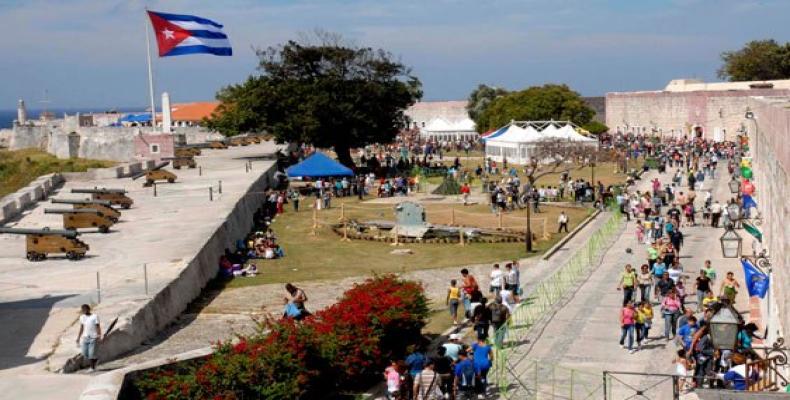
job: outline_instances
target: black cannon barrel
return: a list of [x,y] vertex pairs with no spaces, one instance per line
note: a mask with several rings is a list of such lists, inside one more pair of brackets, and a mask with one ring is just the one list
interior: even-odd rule
[[55,204],[93,204],[107,206],[112,206],[112,202],[104,200],[79,199],[78,199],[51,199],[51,202]]
[[148,171],[153,171],[158,170],[166,166],[171,162],[168,161],[164,161],[157,164],[152,168]]
[[192,156],[176,156],[172,157],[165,157],[161,159],[164,160],[171,161],[175,160],[179,160],[194,159],[194,157]]
[[81,213],[100,214],[99,210],[88,208],[84,208],[82,209],[45,209],[44,212],[46,214],[70,214]]
[[128,192],[124,189],[108,188],[100,188],[96,187],[91,189],[91,188],[84,189],[76,188],[71,190],[71,193],[87,193],[91,194],[96,193],[112,193],[125,194]]
[[79,235],[78,231],[72,230],[54,230],[47,228],[40,229],[20,228],[8,228],[0,227],[0,233],[14,234],[35,235],[58,235],[66,237],[73,238]]

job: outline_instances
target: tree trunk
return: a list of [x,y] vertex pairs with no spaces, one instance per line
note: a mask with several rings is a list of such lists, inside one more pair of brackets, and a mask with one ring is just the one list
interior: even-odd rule
[[350,168],[355,169],[355,164],[351,156],[350,152],[350,148],[347,146],[336,145],[334,148],[336,154],[339,162],[344,165]]

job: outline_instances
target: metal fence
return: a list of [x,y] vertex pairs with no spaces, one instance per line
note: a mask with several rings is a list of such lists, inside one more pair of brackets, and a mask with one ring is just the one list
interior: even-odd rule
[[534,399],[545,398],[558,399],[601,399],[604,395],[604,381],[600,372],[589,372],[566,368],[528,358],[529,348],[527,344],[535,326],[539,326],[551,316],[561,301],[569,297],[575,288],[589,275],[614,239],[622,230],[622,215],[617,207],[610,207],[610,213],[607,220],[600,229],[593,234],[584,246],[580,249],[550,277],[541,282],[512,313],[506,325],[496,332],[495,349],[495,364],[491,373],[492,382],[496,384],[501,398]]

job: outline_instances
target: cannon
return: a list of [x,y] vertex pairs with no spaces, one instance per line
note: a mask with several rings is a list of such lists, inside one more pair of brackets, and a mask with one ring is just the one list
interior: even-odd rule
[[227,149],[228,146],[223,142],[221,141],[210,141],[208,147],[211,149]]
[[229,143],[232,146],[248,146],[251,142],[247,137],[241,136],[238,136],[230,138]]
[[104,233],[108,233],[110,227],[115,223],[108,217],[101,214],[98,210],[91,208],[84,208],[80,209],[44,209],[45,214],[63,214],[63,225],[66,230],[74,230],[80,228],[98,228],[99,232]]
[[188,146],[190,147],[179,147],[175,148],[175,156],[178,157],[191,157],[198,156],[202,153],[200,148],[196,147]]
[[87,209],[91,208],[97,210],[100,214],[109,218],[113,223],[117,223],[121,215],[119,211],[113,208],[111,201],[101,200],[94,200],[86,199],[82,200],[78,199],[51,199],[52,204],[72,204],[74,209]]
[[145,187],[151,186],[157,181],[166,181],[169,183],[173,183],[178,178],[175,174],[169,171],[162,169],[169,164],[169,160],[158,164],[152,168],[146,171],[141,172],[132,176],[132,179],[135,180],[144,176],[145,176],[145,181],[143,185]]
[[89,249],[88,245],[77,238],[79,233],[73,230],[50,230],[49,228],[37,229],[15,228],[6,228],[0,227],[0,233],[15,234],[22,234],[26,235],[26,256],[29,261],[40,261],[45,259],[49,254],[58,253],[64,254],[69,260],[78,260],[84,257],[84,256]]
[[163,160],[171,161],[174,169],[181,169],[181,167],[196,168],[197,164],[195,161],[193,156],[177,156],[175,157],[163,158]]
[[111,202],[114,205],[118,205],[125,209],[129,209],[133,203],[133,200],[126,195],[127,191],[123,189],[117,189],[99,188],[95,187],[92,189],[72,189],[70,193],[85,194],[91,194],[93,200],[102,200]]

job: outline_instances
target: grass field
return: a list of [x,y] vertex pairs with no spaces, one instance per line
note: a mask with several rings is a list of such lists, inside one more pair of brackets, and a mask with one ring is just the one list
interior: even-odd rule
[[77,159],[59,159],[49,153],[36,149],[13,150],[0,150],[0,197],[12,193],[28,184],[40,176],[56,172],[82,172],[90,168],[100,168],[114,166],[114,162],[108,161]]
[[[333,208],[317,212],[321,223],[316,236],[312,235],[312,209],[304,209],[295,214],[290,206],[285,213],[277,217],[272,227],[285,253],[285,258],[273,260],[259,260],[257,264],[261,273],[255,278],[237,279],[229,282],[228,287],[236,287],[293,281],[335,279],[374,273],[397,272],[491,262],[527,256],[524,243],[475,243],[464,246],[456,244],[406,244],[400,247],[412,250],[412,255],[390,255],[394,247],[387,243],[356,240],[344,243],[339,236],[331,231],[327,223],[337,223],[341,215],[340,200],[335,200]],[[449,223],[452,216],[450,209],[455,209],[455,222],[460,225],[498,227],[499,219],[484,205],[464,206],[460,204],[430,204],[425,206],[428,221],[436,223]],[[550,238],[534,243],[535,256],[549,248],[564,235],[554,234],[557,229],[556,219],[561,209],[570,215],[571,229],[590,213],[589,208],[544,207],[543,212],[532,217],[532,231],[542,237],[544,220]],[[345,218],[361,220],[381,219],[394,220],[393,205],[360,203],[354,198],[345,198]],[[505,228],[524,229],[526,222],[526,211],[518,211],[504,215],[502,223]]]

